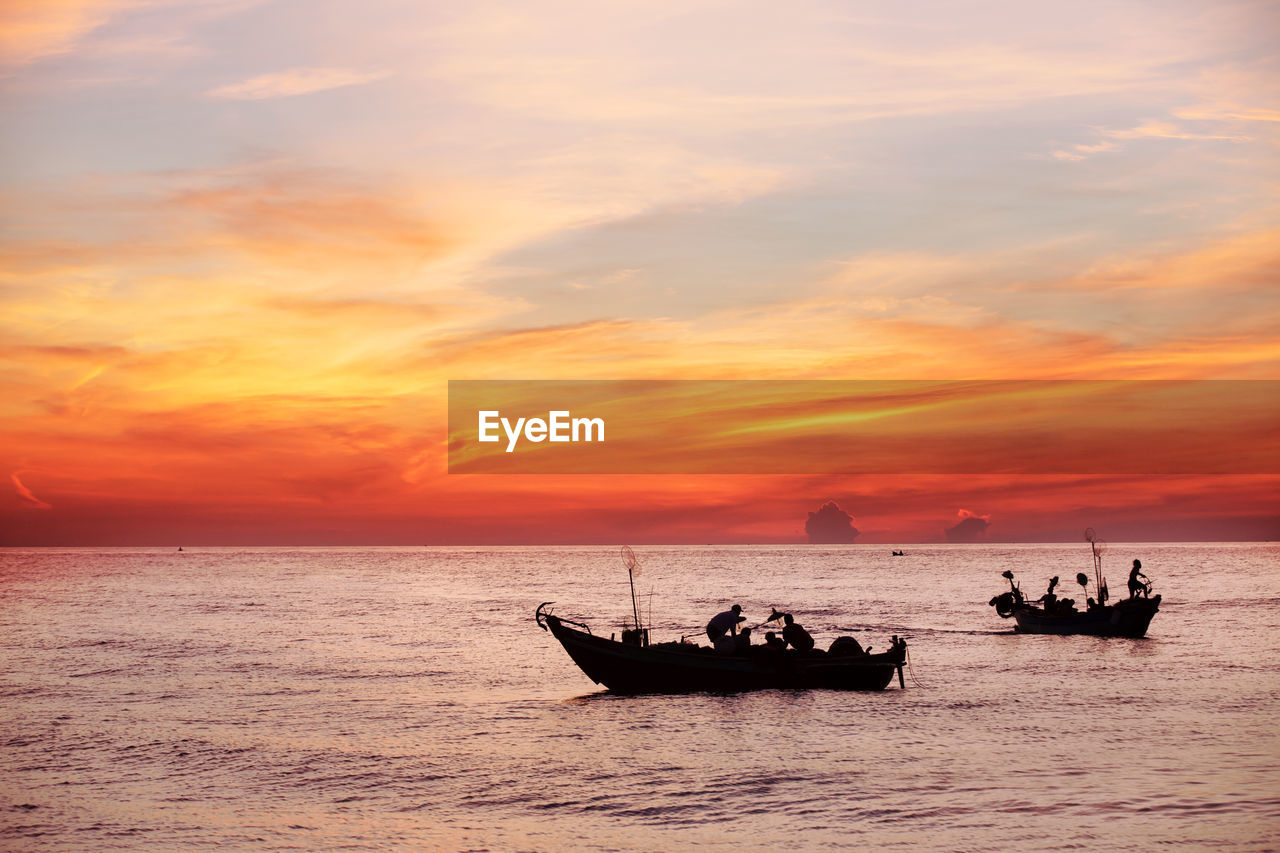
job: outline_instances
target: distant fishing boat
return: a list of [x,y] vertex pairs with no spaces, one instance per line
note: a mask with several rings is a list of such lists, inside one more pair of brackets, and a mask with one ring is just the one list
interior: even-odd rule
[[[622,632],[620,640],[595,636],[587,624],[551,614],[547,609],[553,602],[544,602],[535,610],[535,622],[559,641],[572,660],[594,682],[619,693],[669,693],[711,691],[729,692],[775,688],[821,688],[845,690],[884,690],[897,672],[900,688],[905,688],[903,673],[907,651],[906,641],[894,635],[889,651],[869,655],[851,638],[837,638],[829,651],[781,649],[764,645],[748,646],[744,653],[728,654],[687,641],[650,643],[650,629],[640,623],[633,578],[640,570],[633,551],[624,545],[622,552],[630,580],[634,623]],[[767,622],[786,616],[774,610]]]
[[[1050,579],[1048,592],[1035,602],[1026,600],[1011,571],[1001,573],[1010,582],[1010,590],[992,598],[989,603],[1002,618],[1015,618],[1015,632],[1035,634],[1107,636],[1136,638],[1144,637],[1161,602],[1161,595],[1150,596],[1150,583],[1142,584],[1139,590],[1131,588],[1131,597],[1110,604],[1106,579],[1102,576],[1101,559],[1107,544],[1097,539],[1091,527],[1084,535],[1091,545],[1098,598],[1086,597],[1086,610],[1077,610],[1073,599],[1059,599],[1054,593],[1058,578]],[[1089,579],[1083,572],[1075,577],[1086,593]]]
[[1161,595],[1150,598],[1128,599],[1083,612],[1069,613],[1046,613],[1043,608],[1030,604],[1017,606],[1012,614],[1016,621],[1015,630],[1020,633],[1065,635],[1074,634],[1139,638],[1144,637],[1151,621],[1158,610]]

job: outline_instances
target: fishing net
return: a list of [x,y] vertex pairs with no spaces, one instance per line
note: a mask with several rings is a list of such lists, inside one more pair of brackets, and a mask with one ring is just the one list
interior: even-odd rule
[[624,545],[621,550],[623,561],[632,577],[638,577],[641,573],[641,568],[639,562],[630,546]]

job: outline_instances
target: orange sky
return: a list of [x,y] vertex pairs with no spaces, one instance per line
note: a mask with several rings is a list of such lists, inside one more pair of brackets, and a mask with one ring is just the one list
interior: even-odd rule
[[964,512],[986,518],[988,539],[1075,539],[1090,524],[1110,538],[1269,539],[1280,533],[1280,478],[1273,476],[487,476],[446,474],[446,382],[451,379],[1280,379],[1280,64],[1271,41],[1280,21],[1267,4],[1085,3],[1068,16],[1005,2],[895,10],[831,3],[729,10],[721,4],[469,4],[458,10],[375,3],[84,1],[9,5],[0,25],[0,456],[11,485],[0,505],[0,544],[426,543],[803,541],[806,515],[831,498],[852,515],[862,542],[942,541]]

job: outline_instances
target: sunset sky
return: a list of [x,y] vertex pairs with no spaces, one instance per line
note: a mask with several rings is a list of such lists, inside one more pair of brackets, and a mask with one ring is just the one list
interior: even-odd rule
[[444,3],[215,0],[62,0],[0,7],[0,457],[9,497],[0,500],[0,545],[800,542],[808,514],[835,500],[868,542],[944,541],[957,524],[991,541],[1077,539],[1090,524],[1110,539],[1259,539],[1280,537],[1280,476],[1272,474],[1132,476],[1099,471],[1069,475],[962,475],[490,475],[446,473],[448,379],[1280,379],[1280,4],[1272,2],[882,3]]

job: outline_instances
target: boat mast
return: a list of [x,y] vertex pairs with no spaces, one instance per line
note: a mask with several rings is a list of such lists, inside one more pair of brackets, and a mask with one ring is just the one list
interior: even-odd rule
[[624,545],[622,548],[622,555],[627,568],[633,607],[633,617],[636,630],[640,630],[640,624],[638,616],[638,607],[635,593],[634,582],[634,574],[639,569],[637,560],[630,546]]
[[1105,604],[1105,582],[1101,571],[1102,555],[1106,549],[1106,542],[1097,538],[1094,529],[1090,527],[1085,530],[1085,538],[1090,543],[1095,571],[1096,587],[1098,591],[1098,603],[1100,607]]

